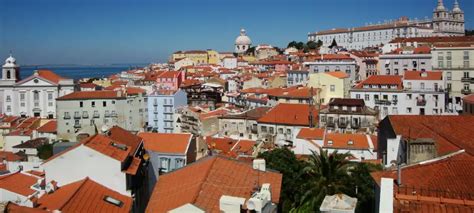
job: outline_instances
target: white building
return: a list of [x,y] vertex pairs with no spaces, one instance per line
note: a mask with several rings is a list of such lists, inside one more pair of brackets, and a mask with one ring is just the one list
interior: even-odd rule
[[240,34],[241,35],[237,37],[235,41],[235,53],[242,54],[246,52],[250,47],[252,43],[251,39],[246,35],[246,33],[245,29],[241,29]]
[[472,94],[474,89],[474,44],[443,45],[435,45],[432,51],[432,59],[433,69],[442,70],[445,77],[444,87],[449,91],[450,98],[448,101],[448,107],[451,112],[458,112],[462,110],[462,98],[467,95]]
[[237,67],[237,58],[232,56],[233,57],[229,56],[227,56],[222,59],[222,65],[224,68],[233,69]]
[[127,89],[121,88],[115,91],[110,91],[106,90],[100,91],[85,91],[75,92],[57,99],[57,104],[58,108],[57,115],[57,133],[59,138],[75,141],[80,136],[86,136],[95,134],[97,129],[108,128],[112,126],[117,125],[129,131],[133,131],[137,132],[141,130],[146,126],[147,114],[145,90],[137,88],[128,87]]
[[427,46],[422,46],[420,47],[406,47],[402,49],[398,49],[395,51],[385,54],[379,56],[380,64],[379,70],[381,75],[404,75],[404,71],[417,71],[415,70],[423,71],[427,71],[432,69],[432,65],[431,60],[432,60],[431,53],[431,48]]
[[153,131],[164,133],[172,133],[178,131],[178,128],[175,128],[176,126],[177,115],[175,115],[176,110],[181,107],[187,106],[187,97],[186,93],[182,90],[173,91],[171,90],[156,90],[146,96],[148,97],[147,109],[148,107],[148,128]]
[[104,134],[97,134],[58,154],[53,156],[44,162],[43,166],[46,177],[46,182],[56,181],[59,187],[81,180],[88,177],[98,183],[124,195],[131,196],[136,192],[134,186],[135,182],[134,178],[140,168],[143,145],[142,139],[118,127],[114,127]]
[[38,70],[31,76],[25,79],[21,80],[19,75],[20,66],[16,63],[16,59],[11,56],[6,59],[6,61],[2,68],[2,77],[0,80],[0,114],[4,113],[8,115],[23,116],[31,116],[47,118],[54,118],[56,114],[56,98],[70,93],[74,91],[74,84],[72,79],[67,79],[60,76],[49,70]]
[[433,13],[433,20],[410,20],[405,17],[400,18],[399,20],[375,24],[369,24],[363,27],[335,29],[327,30],[308,34],[308,41],[322,41],[324,46],[330,46],[334,39],[339,46],[349,49],[363,49],[367,47],[374,47],[381,46],[391,41],[392,39],[400,37],[404,38],[419,37],[427,37],[443,35],[464,36],[464,13],[460,8],[457,0],[455,1],[453,10],[451,12],[447,11],[443,4],[443,0],[438,0],[438,4]]
[[305,67],[308,67],[310,73],[316,73],[327,72],[340,71],[344,72],[349,75],[350,80],[353,81],[357,79],[358,77],[356,72],[357,68],[357,64],[355,60],[346,54],[327,54],[319,56],[321,57],[313,61],[308,61],[303,63]]
[[403,80],[403,76],[388,76],[386,75],[372,76],[354,87],[350,91],[351,98],[364,99],[366,106],[373,108],[379,111],[379,118],[382,119],[388,115],[395,115],[399,114],[406,115],[437,115],[445,113],[445,100],[446,94],[442,87],[443,83],[441,72],[429,71],[424,72],[420,71],[407,71]]

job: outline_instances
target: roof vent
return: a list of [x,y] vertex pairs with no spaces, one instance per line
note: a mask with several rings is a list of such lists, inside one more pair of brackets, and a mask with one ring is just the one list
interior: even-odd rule
[[118,207],[122,207],[124,203],[121,201],[110,196],[106,196],[102,199],[105,201],[108,203],[109,203]]
[[118,149],[125,151],[127,150],[127,146],[123,144],[119,144],[112,141],[111,141],[110,145]]
[[353,145],[354,144],[352,140],[350,140],[346,143],[349,145]]

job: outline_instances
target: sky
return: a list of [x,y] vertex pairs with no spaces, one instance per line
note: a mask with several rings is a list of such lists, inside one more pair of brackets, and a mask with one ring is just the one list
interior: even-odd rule
[[[169,58],[170,54],[178,50],[205,49],[214,49],[220,51],[232,51],[235,39],[239,34],[240,28],[245,28],[254,44],[269,44],[285,48],[291,40],[306,41],[308,32],[343,27],[353,27],[406,16],[412,18],[431,17],[437,0],[252,0],[0,0],[0,59],[6,58],[11,50],[20,65],[61,64],[79,64],[84,65],[95,64],[164,62]],[[474,29],[474,0],[459,0],[465,15],[467,29]],[[444,0],[447,7],[451,10],[454,0]]]

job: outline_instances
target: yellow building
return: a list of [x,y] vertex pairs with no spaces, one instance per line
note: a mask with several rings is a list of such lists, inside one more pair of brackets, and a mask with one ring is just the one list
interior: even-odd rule
[[309,75],[308,83],[307,87],[320,88],[321,90],[320,94],[319,100],[320,98],[322,104],[328,104],[331,98],[348,98],[349,96],[350,82],[349,75],[344,72],[336,71],[337,72],[314,73]]
[[219,53],[217,51],[210,49],[207,50],[208,60],[208,64],[219,64],[220,60]]

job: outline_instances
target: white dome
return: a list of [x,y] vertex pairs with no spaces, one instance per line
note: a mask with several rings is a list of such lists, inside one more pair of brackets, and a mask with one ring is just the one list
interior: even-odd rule
[[462,13],[462,9],[461,11],[458,1],[456,0],[454,4],[453,11],[455,13]]
[[11,55],[5,60],[5,64],[16,64],[16,59]]
[[246,35],[246,31],[243,29],[241,29],[240,36],[237,37],[235,41],[235,44],[238,45],[251,45],[251,39],[247,36]]

